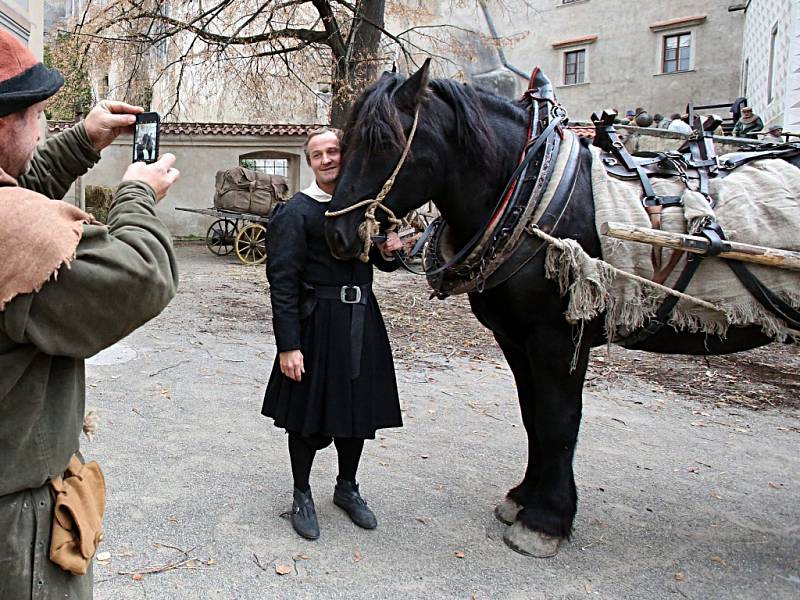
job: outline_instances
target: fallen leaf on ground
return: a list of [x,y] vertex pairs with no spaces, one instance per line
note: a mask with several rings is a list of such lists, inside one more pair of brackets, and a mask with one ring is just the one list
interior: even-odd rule
[[463,559],[465,557],[465,553],[462,551],[457,551],[454,553],[457,558],[459,558]]
[[296,560],[309,560],[310,558],[307,554],[303,553],[302,553],[295,555],[293,558]]
[[140,573],[134,573],[131,577],[133,581],[138,581],[143,579],[143,575]]
[[585,583],[584,586],[584,588],[587,594],[593,593],[592,592],[593,589],[590,583]]
[[712,561],[717,563],[724,567],[728,566],[727,565],[726,561],[719,556],[715,555],[711,557]]
[[717,499],[721,499],[721,495],[716,490],[712,490],[709,495],[714,498]]
[[290,566],[281,564],[276,564],[275,567],[275,572],[279,575],[285,575],[291,573],[292,569]]
[[354,561],[357,562],[361,561],[363,558],[363,556],[359,550],[356,550],[354,556]]

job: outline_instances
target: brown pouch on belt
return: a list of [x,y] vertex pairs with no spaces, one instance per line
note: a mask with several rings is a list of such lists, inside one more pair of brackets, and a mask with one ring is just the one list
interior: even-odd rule
[[82,465],[77,456],[73,455],[64,476],[53,479],[50,484],[55,493],[54,512],[50,550],[50,560],[65,570],[77,575],[85,575],[102,537],[102,521],[105,509],[106,491],[104,477],[98,464],[93,461]]

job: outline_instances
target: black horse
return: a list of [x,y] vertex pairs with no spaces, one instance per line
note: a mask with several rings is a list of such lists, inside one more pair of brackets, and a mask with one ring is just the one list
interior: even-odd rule
[[[526,140],[529,115],[525,106],[451,80],[428,80],[427,65],[409,78],[387,72],[358,100],[344,135],[344,164],[331,204],[331,213],[375,197],[397,164],[419,105],[419,122],[410,152],[383,204],[400,216],[432,199],[450,228],[457,244],[465,244],[485,225],[518,161]],[[578,502],[572,464],[581,418],[583,385],[591,347],[606,343],[602,317],[586,323],[577,349],[575,330],[563,317],[567,300],[561,297],[557,285],[544,276],[544,251],[540,253],[503,284],[468,296],[473,312],[482,324],[492,331],[515,376],[523,422],[528,436],[528,464],[522,481],[510,490],[494,512],[501,521],[511,524],[503,539],[518,552],[541,557],[554,555],[562,538],[569,538]],[[638,345],[636,349],[662,353],[719,354],[750,349],[771,342],[757,327],[731,328],[725,339],[676,331],[666,326],[661,332]],[[581,144],[577,180],[568,206],[553,235],[576,240],[591,256],[600,257],[600,244],[595,225],[590,176],[591,152]],[[332,252],[340,259],[352,259],[363,250],[358,231],[365,212],[361,208],[328,220],[325,233]]]

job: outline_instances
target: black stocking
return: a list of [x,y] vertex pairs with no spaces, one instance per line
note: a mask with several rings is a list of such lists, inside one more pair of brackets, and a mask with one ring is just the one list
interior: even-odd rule
[[311,469],[316,453],[316,448],[309,444],[307,440],[301,435],[290,432],[288,436],[288,443],[292,473],[294,482],[294,487],[303,492],[307,492],[309,488],[309,478]]
[[357,471],[364,444],[364,440],[355,438],[334,438],[334,443],[337,449],[339,470],[338,478],[342,479],[355,483]]

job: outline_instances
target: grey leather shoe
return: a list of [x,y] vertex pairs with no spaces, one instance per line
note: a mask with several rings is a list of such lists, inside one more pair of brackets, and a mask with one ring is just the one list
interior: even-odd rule
[[360,495],[358,485],[353,482],[337,478],[337,482],[334,493],[334,504],[345,510],[353,522],[360,527],[367,529],[373,529],[377,527],[377,520],[373,512],[368,508],[367,503]]
[[291,521],[293,527],[298,534],[304,538],[312,540],[316,539],[320,536],[320,532],[310,487],[306,493],[302,492],[294,487]]

